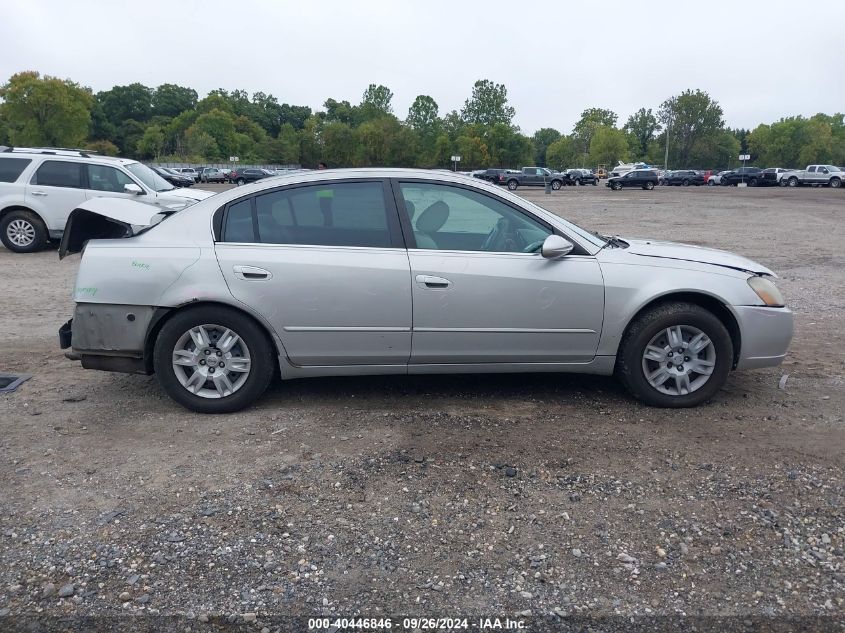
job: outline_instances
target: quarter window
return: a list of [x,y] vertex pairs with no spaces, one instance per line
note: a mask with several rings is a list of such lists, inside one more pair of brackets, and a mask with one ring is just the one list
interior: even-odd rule
[[49,160],[44,162],[37,170],[32,179],[31,184],[35,185],[71,188],[82,188],[82,163]]
[[31,159],[4,157],[0,157],[0,182],[10,183],[15,182],[27,166],[31,163]]
[[226,223],[224,235],[224,240],[228,242],[239,242],[250,243],[255,242],[254,227],[252,213],[251,199],[249,198],[230,205],[226,217]]
[[502,252],[523,252],[528,247],[544,240],[551,232],[546,226],[496,199],[468,189],[431,183],[402,183],[400,187],[418,249]]
[[125,184],[136,184],[131,178],[116,168],[108,166],[92,164],[87,164],[88,180],[88,188],[97,191],[123,193]]

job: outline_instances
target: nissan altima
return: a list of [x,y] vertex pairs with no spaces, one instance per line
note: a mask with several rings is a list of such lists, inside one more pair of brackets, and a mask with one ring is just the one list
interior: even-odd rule
[[633,396],[654,407],[690,407],[712,399],[733,371],[779,365],[786,356],[794,323],[770,269],[736,254],[683,244],[605,236],[590,232],[490,183],[444,172],[376,168],[295,173],[226,191],[174,213],[131,200],[108,198],[87,200],[69,215],[59,255],[82,252],[74,293],[75,313],[59,332],[61,346],[86,369],[154,374],[172,399],[191,410],[210,413],[233,412],[256,402],[278,371],[282,379],[319,376],[491,372],[575,372],[617,376]]

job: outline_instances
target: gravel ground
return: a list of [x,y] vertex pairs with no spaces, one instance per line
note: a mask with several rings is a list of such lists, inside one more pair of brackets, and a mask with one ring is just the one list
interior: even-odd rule
[[156,621],[102,616],[175,616],[180,630],[206,630],[228,622],[258,630],[292,630],[273,616],[355,615],[498,616],[557,619],[630,617],[634,620],[603,620],[606,628],[633,626],[652,616],[704,616],[720,630],[812,617],[808,630],[841,627],[845,616],[845,425],[843,421],[845,362],[845,257],[842,252],[845,192],[832,190],[682,188],[612,192],[602,186],[519,192],[583,226],[631,237],[648,236],[736,250],[773,268],[796,315],[796,338],[781,368],[733,374],[714,402],[694,410],[653,410],[634,402],[612,378],[545,375],[333,378],[279,383],[251,410],[227,416],[202,416],[181,410],[165,396],[153,378],[86,371],[61,355],[56,330],[71,314],[76,257],[59,263],[54,250],[22,257],[0,249],[0,266],[7,280],[0,302],[0,371],[34,374],[16,393],[0,396],[0,627],[8,630],[88,615],[96,627]]

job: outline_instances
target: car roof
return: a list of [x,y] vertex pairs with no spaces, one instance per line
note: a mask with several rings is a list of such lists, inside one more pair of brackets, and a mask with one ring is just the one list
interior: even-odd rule
[[8,150],[1,152],[0,156],[13,157],[40,158],[47,160],[53,160],[57,159],[75,161],[93,162],[103,164],[116,164],[124,165],[137,163],[138,161],[131,159],[101,155],[96,153],[89,153],[84,150],[72,150],[45,148],[15,148],[10,151]]

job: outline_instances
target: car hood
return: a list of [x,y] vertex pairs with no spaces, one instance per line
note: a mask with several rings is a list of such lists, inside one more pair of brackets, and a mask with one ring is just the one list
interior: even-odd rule
[[638,256],[701,263],[724,267],[746,272],[777,277],[774,272],[762,265],[749,259],[733,253],[721,250],[698,246],[678,243],[649,240],[624,240],[630,245],[627,250],[629,254]]
[[168,211],[163,211],[161,207],[130,199],[120,198],[94,198],[83,202],[70,213],[63,232],[59,250],[60,259],[71,253],[80,252],[89,239],[115,239],[131,237],[143,229],[158,223],[167,215]]
[[159,193],[159,197],[165,198],[169,197],[182,198],[198,202],[214,195],[216,193],[198,189],[190,188],[178,188],[168,191]]

